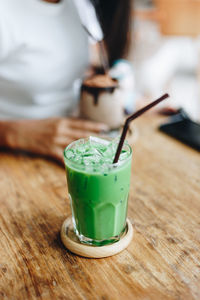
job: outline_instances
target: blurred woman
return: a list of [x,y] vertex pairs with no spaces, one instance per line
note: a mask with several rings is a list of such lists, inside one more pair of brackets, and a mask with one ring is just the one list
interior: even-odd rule
[[[50,156],[61,161],[64,147],[73,140],[106,129],[105,125],[69,117],[77,105],[74,95],[76,88],[76,80],[82,77],[89,64],[89,49],[88,36],[81,24],[79,16],[72,0],[0,0],[0,146],[9,148],[26,150],[30,152]],[[110,65],[117,59],[125,57],[128,51],[130,35],[131,0],[90,0],[95,6],[98,13],[105,39]]]

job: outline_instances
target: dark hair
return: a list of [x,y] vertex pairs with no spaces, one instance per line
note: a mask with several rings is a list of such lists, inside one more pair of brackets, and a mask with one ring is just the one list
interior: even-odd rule
[[108,52],[108,56],[110,65],[116,60],[125,57],[128,53],[130,44],[131,34],[131,22],[132,4],[133,0],[91,0],[94,5],[95,5],[104,34],[104,38],[106,47]]

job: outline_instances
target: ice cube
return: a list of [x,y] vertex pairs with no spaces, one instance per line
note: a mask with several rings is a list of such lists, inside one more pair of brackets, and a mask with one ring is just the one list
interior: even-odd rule
[[82,155],[83,159],[83,163],[87,165],[95,164],[99,164],[102,158],[102,154],[96,149],[94,148],[90,148],[88,152],[86,152]]
[[94,148],[101,153],[102,156],[104,152],[106,150],[108,145],[109,145],[109,141],[106,140],[101,138],[97,137],[90,136],[89,141],[92,148]]
[[79,154],[84,154],[86,151],[86,146],[84,145],[80,145],[80,146],[76,148],[76,152],[77,156]]
[[100,144],[105,146],[109,145],[110,142],[108,140],[97,137],[91,136],[90,135],[89,140],[91,145],[93,145]]
[[98,165],[100,163],[101,159],[98,157],[90,156],[92,157],[84,157],[83,160],[84,165],[87,165],[85,166],[90,165],[90,166],[93,165],[91,166]]
[[65,152],[67,159],[69,159],[69,160],[74,158],[75,156],[74,150],[72,149],[70,149],[66,151]]
[[120,155],[119,160],[122,161],[126,159],[127,157],[128,159],[128,155],[129,155],[127,151],[126,150],[122,150],[121,154]]
[[106,151],[104,153],[104,157],[111,157],[109,158],[113,157],[113,159],[116,152],[119,141],[119,137],[118,137],[114,139],[108,144]]
[[120,161],[124,160],[128,158],[130,154],[130,149],[127,141],[125,141],[123,146],[123,150],[122,148],[119,159]]
[[102,163],[102,158],[98,155],[93,155],[91,156],[84,156],[83,159],[83,163],[86,165],[98,165]]
[[77,154],[77,153],[76,151],[74,158],[73,156],[73,160],[75,163],[82,164],[83,162],[83,158],[81,153]]

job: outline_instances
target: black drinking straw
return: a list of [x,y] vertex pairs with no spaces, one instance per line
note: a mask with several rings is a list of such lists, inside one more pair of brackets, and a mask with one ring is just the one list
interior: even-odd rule
[[90,37],[97,42],[99,49],[98,49],[100,60],[103,70],[104,74],[107,74],[109,69],[109,65],[107,53],[105,46],[104,40],[99,41],[95,39],[95,38],[87,28],[83,25],[82,25],[85,30]]
[[169,95],[168,94],[164,94],[163,96],[152,102],[146,106],[136,112],[132,115],[127,118],[124,125],[123,129],[118,146],[115,156],[114,161],[113,159],[113,164],[118,162],[119,157],[124,143],[129,126],[130,122],[132,121],[159,103],[165,99],[169,97]]
[[104,73],[107,74],[109,69],[109,65],[107,53],[105,46],[104,40],[98,42],[99,47],[99,51],[101,63],[103,67]]

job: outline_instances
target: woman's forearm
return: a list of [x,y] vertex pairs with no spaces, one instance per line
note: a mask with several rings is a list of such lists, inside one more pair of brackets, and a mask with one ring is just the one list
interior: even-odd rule
[[0,145],[1,149],[3,147],[10,147],[9,144],[9,139],[11,138],[9,138],[12,125],[12,122],[8,121],[5,121],[1,120],[0,123]]
[[[33,121],[27,120],[0,120],[0,148],[4,147],[14,149],[29,150],[30,139],[33,129],[31,125],[32,125]],[[28,145],[26,142],[27,138],[29,141]]]
[[[24,132],[23,128],[27,128],[27,126],[29,123],[29,121],[21,120],[17,121],[5,120],[0,120],[0,145],[1,149],[3,147],[14,149],[22,149],[26,150],[24,146]],[[28,133],[31,134],[31,132]]]
[[63,161],[63,151],[65,147],[75,139],[83,138],[108,129],[104,124],[90,122],[85,120],[65,118],[50,118],[52,119],[34,120],[22,120],[6,121],[0,120],[0,148],[5,147],[12,149],[16,149],[25,150],[32,153],[53,157],[60,161]]

